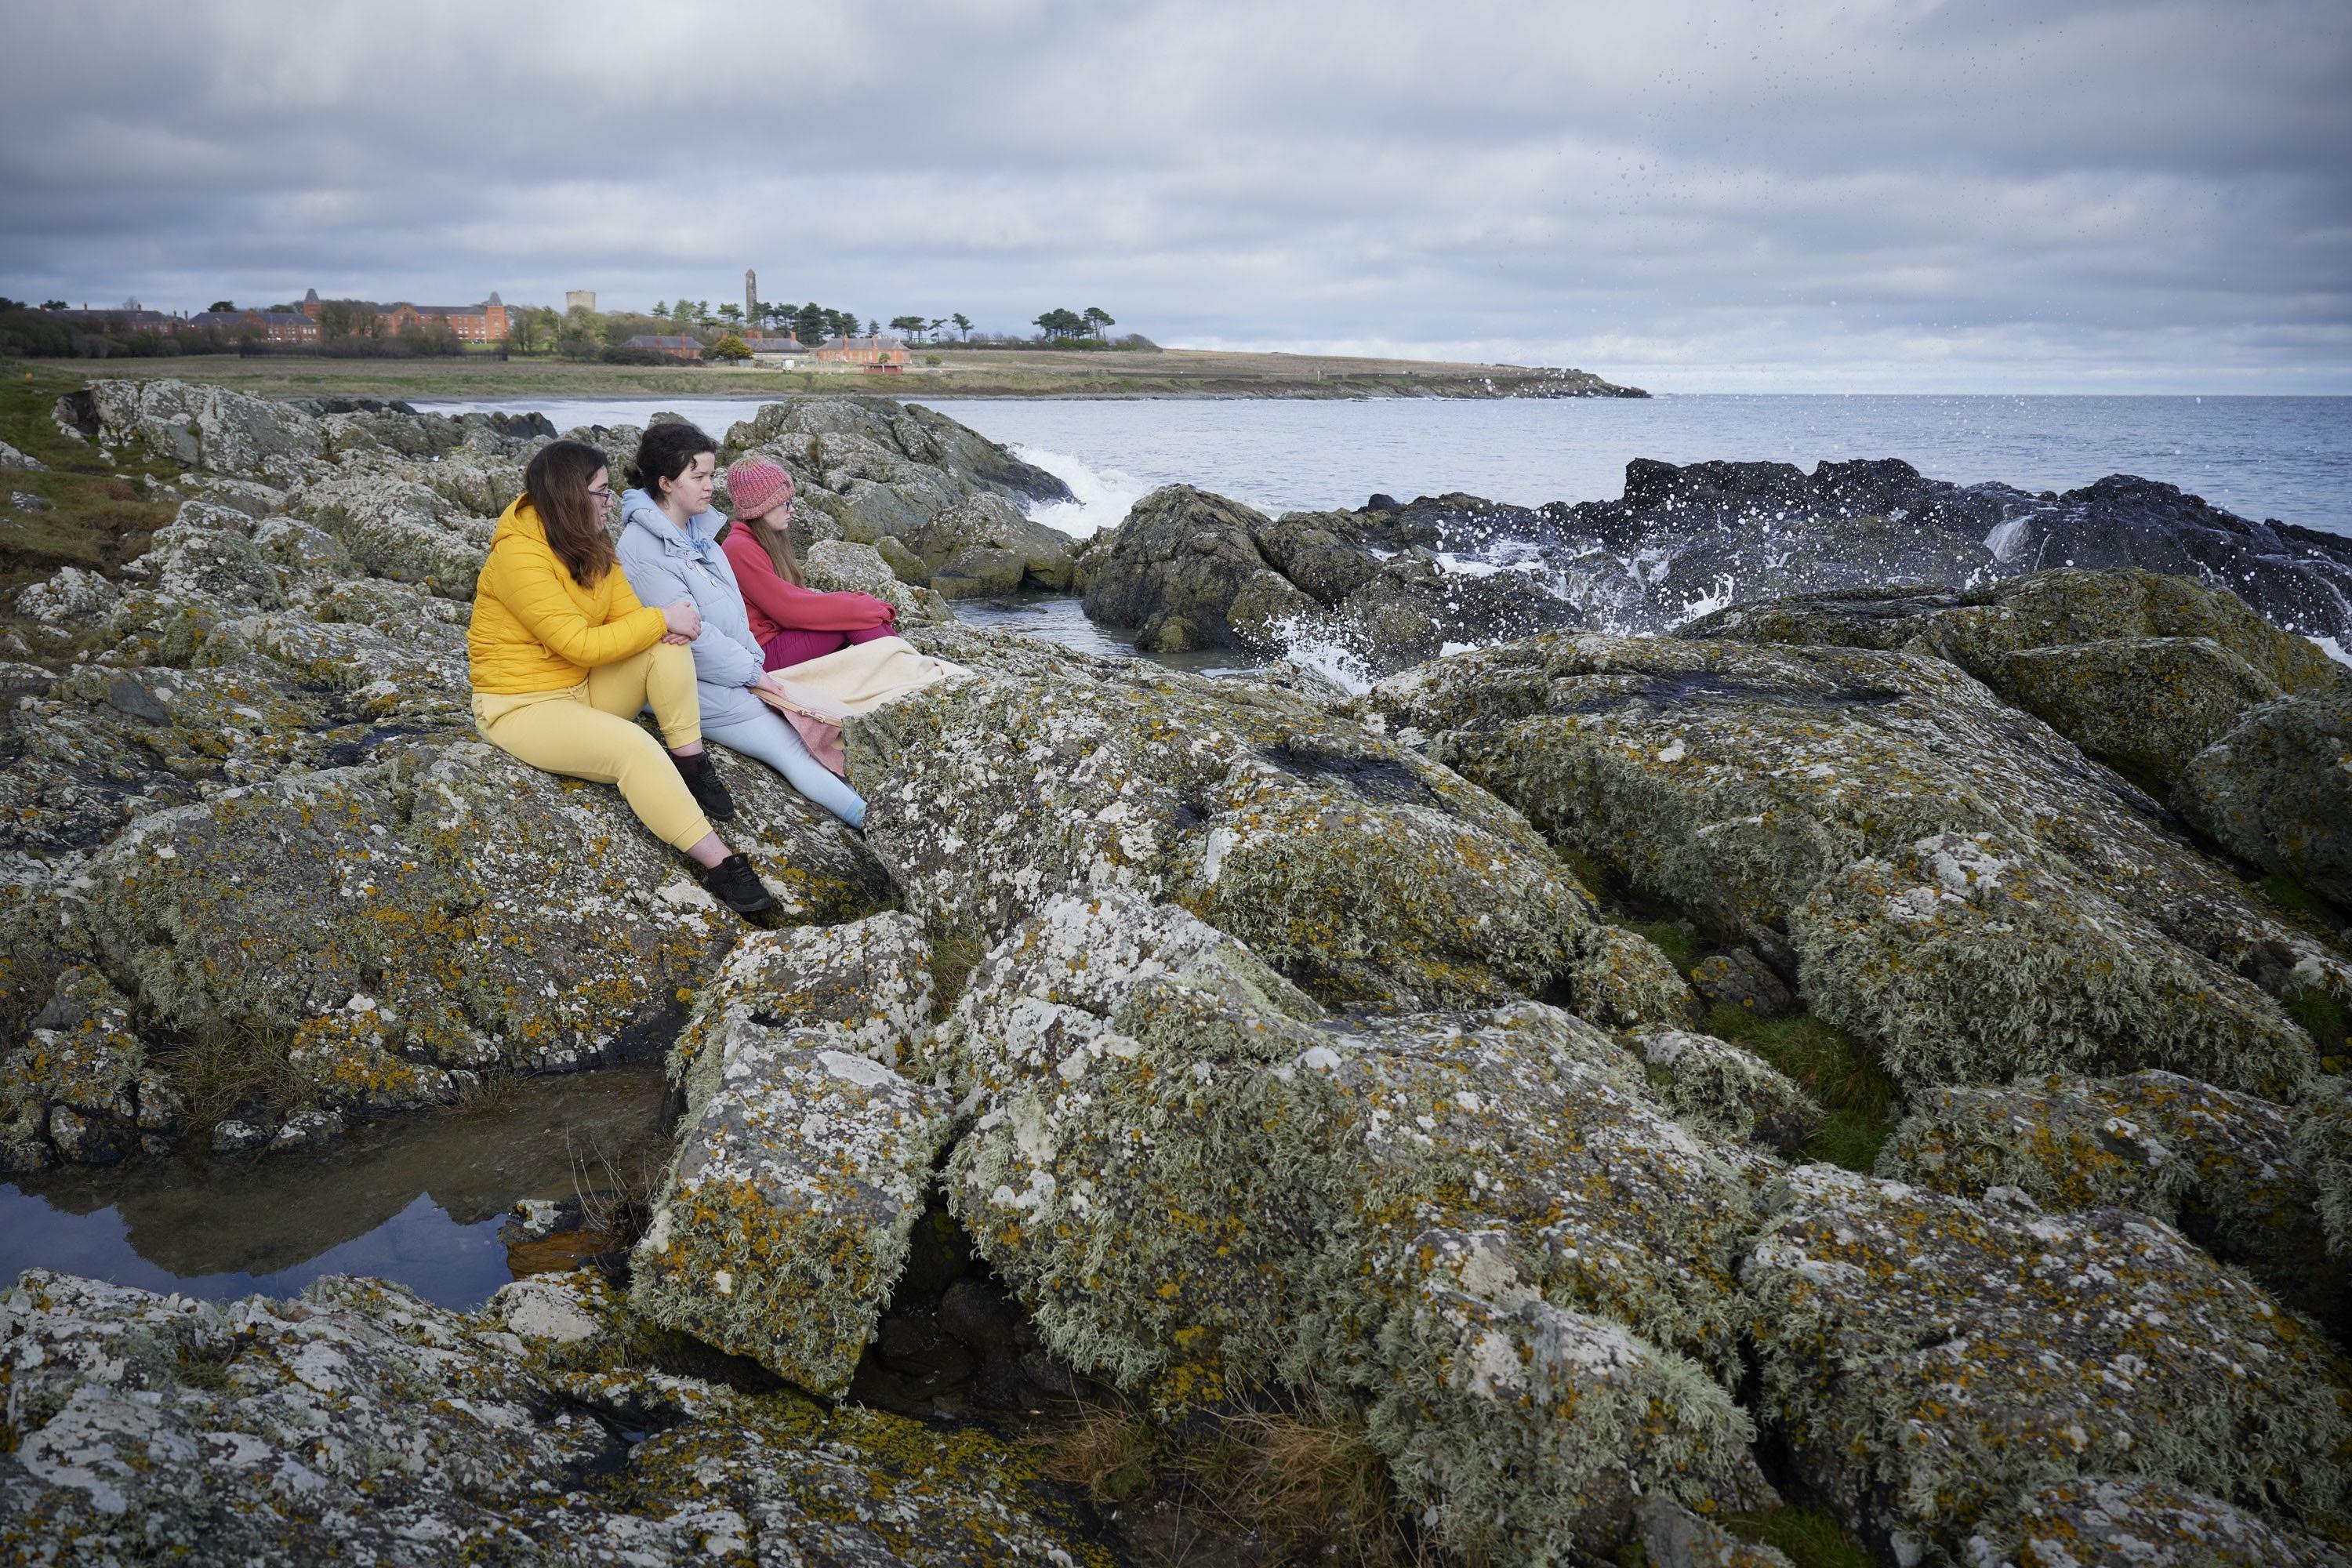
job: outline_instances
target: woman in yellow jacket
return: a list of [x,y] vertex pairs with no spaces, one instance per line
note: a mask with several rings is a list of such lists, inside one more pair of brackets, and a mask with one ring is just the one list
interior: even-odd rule
[[[524,493],[501,515],[479,577],[467,637],[473,717],[483,738],[537,769],[616,785],[642,822],[694,862],[709,891],[741,914],[772,908],[775,900],[743,855],[729,852],[709,818],[731,819],[734,807],[702,747],[694,663],[686,644],[700,630],[698,613],[688,600],[659,609],[641,605],[627,584],[603,519],[614,501],[604,457],[585,443],[559,440],[540,450],[525,470]],[[653,709],[668,751],[635,721],[647,705]]]

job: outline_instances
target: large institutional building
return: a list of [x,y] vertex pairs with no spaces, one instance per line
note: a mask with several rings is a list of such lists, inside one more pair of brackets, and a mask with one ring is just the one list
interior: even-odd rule
[[[404,301],[390,304],[359,301],[363,307],[373,310],[385,332],[396,333],[410,327],[428,329],[436,324],[446,324],[455,336],[464,342],[499,342],[509,337],[512,314],[494,290],[485,302],[457,306],[421,306]],[[315,323],[321,319],[324,304],[314,288],[307,292],[299,311]]]

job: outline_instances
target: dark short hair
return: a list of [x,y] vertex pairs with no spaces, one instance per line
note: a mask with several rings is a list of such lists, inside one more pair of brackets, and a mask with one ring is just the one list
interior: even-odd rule
[[681,420],[655,424],[643,434],[635,456],[626,469],[627,482],[659,501],[662,480],[673,481],[684,473],[697,457],[707,452],[715,458],[719,450],[718,444],[698,426]]

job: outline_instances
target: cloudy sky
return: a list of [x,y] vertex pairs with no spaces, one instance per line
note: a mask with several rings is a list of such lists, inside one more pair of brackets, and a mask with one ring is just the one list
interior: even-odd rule
[[742,268],[758,268],[763,299],[813,299],[872,315],[964,313],[1010,331],[1047,307],[1097,305],[1160,342],[1571,363],[1659,390],[2352,392],[2352,6],[2340,0],[2008,0],[1705,5],[1278,0],[1065,4],[1048,0],[360,5],[99,2],[10,8],[0,68],[0,294],[178,309],[324,296],[548,301],[592,287],[607,307],[740,297]]

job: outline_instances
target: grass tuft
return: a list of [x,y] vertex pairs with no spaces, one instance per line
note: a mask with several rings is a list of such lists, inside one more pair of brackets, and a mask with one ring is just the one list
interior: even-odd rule
[[639,1144],[633,1152],[616,1150],[592,1132],[583,1147],[574,1147],[567,1133],[566,1145],[572,1170],[574,1194],[580,1206],[583,1229],[605,1238],[605,1250],[621,1251],[632,1248],[651,1224],[655,1195],[661,1183],[663,1165],[652,1146]]
[[1748,1542],[1773,1547],[1785,1554],[1797,1568],[1873,1568],[1873,1559],[1828,1510],[1816,1507],[1784,1507],[1772,1511],[1727,1516],[1720,1523],[1731,1533]]
[[203,1347],[183,1344],[176,1353],[175,1375],[181,1385],[215,1393],[226,1388],[229,1383],[228,1367],[236,1353],[234,1346]]
[[2262,878],[2258,884],[2260,891],[2273,903],[2283,910],[2304,916],[2327,930],[2338,930],[2347,923],[2345,912],[2313,893],[2294,879],[2282,873],[2272,873]]
[[1357,1422],[1314,1406],[1242,1411],[1191,1432],[1162,1430],[1123,1408],[1096,1405],[1025,1438],[1047,1477],[1080,1488],[1097,1506],[1160,1505],[1171,1511],[1215,1521],[1221,1531],[1250,1542],[1253,1562],[1349,1563],[1364,1568],[1400,1568],[1448,1562],[1423,1544],[1395,1501],[1384,1461]]
[[1756,1053],[1799,1084],[1824,1109],[1823,1125],[1799,1152],[1800,1158],[1869,1173],[1894,1124],[1895,1085],[1866,1047],[1836,1026],[1808,1013],[1767,1019],[1726,1004],[1709,1010],[1703,1026],[1708,1033]]
[[308,1097],[309,1084],[291,1062],[287,1037],[257,1026],[215,1022],[200,1027],[175,1048],[158,1051],[159,1064],[184,1102],[185,1146],[199,1150],[208,1145],[213,1129],[224,1121],[251,1113],[280,1121]]
[[985,956],[986,949],[977,931],[961,928],[934,937],[931,947],[931,962],[935,989],[932,1022],[942,1022],[949,1016],[969,984],[970,978]]
[[521,1082],[521,1076],[504,1070],[491,1070],[478,1075],[472,1082],[462,1089],[452,1107],[458,1113],[500,1116],[511,1113],[519,1102]]
[[1644,922],[1627,922],[1627,928],[1641,935],[1666,954],[1678,973],[1687,978],[1704,955],[1704,947],[1696,928],[1687,921],[1665,920]]

